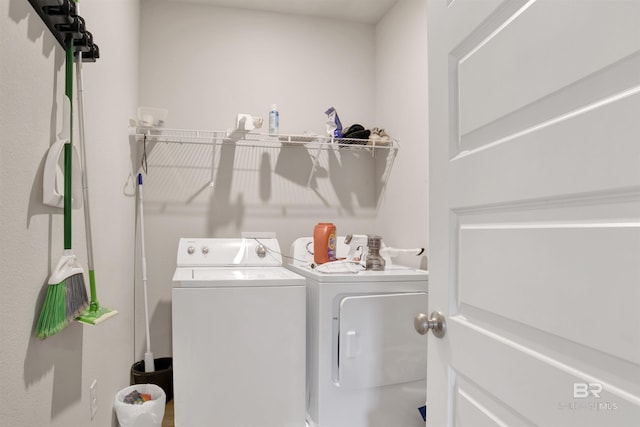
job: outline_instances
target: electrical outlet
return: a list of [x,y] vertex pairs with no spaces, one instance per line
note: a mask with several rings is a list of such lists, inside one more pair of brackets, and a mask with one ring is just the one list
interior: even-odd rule
[[90,402],[91,416],[91,420],[93,420],[97,412],[98,405],[97,400],[97,379],[95,379],[91,385],[90,388]]

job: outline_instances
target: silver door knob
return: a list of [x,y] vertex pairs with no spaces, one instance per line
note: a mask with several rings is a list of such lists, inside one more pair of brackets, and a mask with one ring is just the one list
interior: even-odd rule
[[424,335],[430,330],[432,330],[434,336],[438,338],[442,338],[445,334],[446,326],[445,318],[443,314],[437,311],[431,312],[431,315],[429,319],[425,313],[421,313],[416,316],[414,320],[414,326],[416,330],[419,334]]

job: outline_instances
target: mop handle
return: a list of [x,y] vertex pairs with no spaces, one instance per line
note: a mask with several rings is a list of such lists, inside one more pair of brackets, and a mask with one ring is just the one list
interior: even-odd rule
[[90,271],[94,271],[93,249],[89,203],[88,183],[87,172],[87,161],[85,141],[84,110],[83,88],[82,75],[82,51],[78,52],[78,59],[76,63],[76,78],[78,107],[79,143],[81,154],[81,162],[83,197],[83,207],[85,219],[85,230],[87,242],[88,267]]
[[144,226],[143,201],[142,184],[142,174],[138,174],[138,185],[139,205],[140,223],[141,245],[142,276],[144,293],[145,312],[146,334],[146,345],[147,353],[151,353],[150,346],[149,312],[148,307],[147,280],[147,273],[145,249]]

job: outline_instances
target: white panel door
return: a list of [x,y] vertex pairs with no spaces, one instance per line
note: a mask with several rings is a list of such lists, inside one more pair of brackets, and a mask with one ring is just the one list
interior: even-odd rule
[[640,0],[430,0],[428,9],[430,189],[429,232],[430,276],[429,311],[440,310],[445,316],[448,330],[441,340],[428,333],[427,426],[640,426]]

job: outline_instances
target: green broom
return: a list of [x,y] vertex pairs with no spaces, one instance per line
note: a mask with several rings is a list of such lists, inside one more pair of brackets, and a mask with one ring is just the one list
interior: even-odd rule
[[83,270],[72,251],[72,151],[72,101],[73,91],[73,71],[74,49],[73,38],[69,35],[66,41],[65,86],[64,120],[62,137],[67,139],[64,150],[64,253],[49,280],[47,292],[40,314],[36,328],[36,337],[43,339],[55,335],[67,326],[70,321],[77,317],[80,312],[86,308],[89,302],[84,281]]
[[87,325],[96,325],[113,316],[119,312],[105,307],[101,307],[98,301],[94,267],[92,237],[90,216],[87,171],[87,165],[85,140],[84,113],[83,86],[82,65],[82,50],[78,54],[78,59],[76,63],[76,81],[77,85],[78,109],[79,134],[81,157],[82,182],[83,192],[83,206],[85,222],[85,231],[87,243],[88,269],[90,288],[90,302],[89,307],[78,316],[76,320]]

